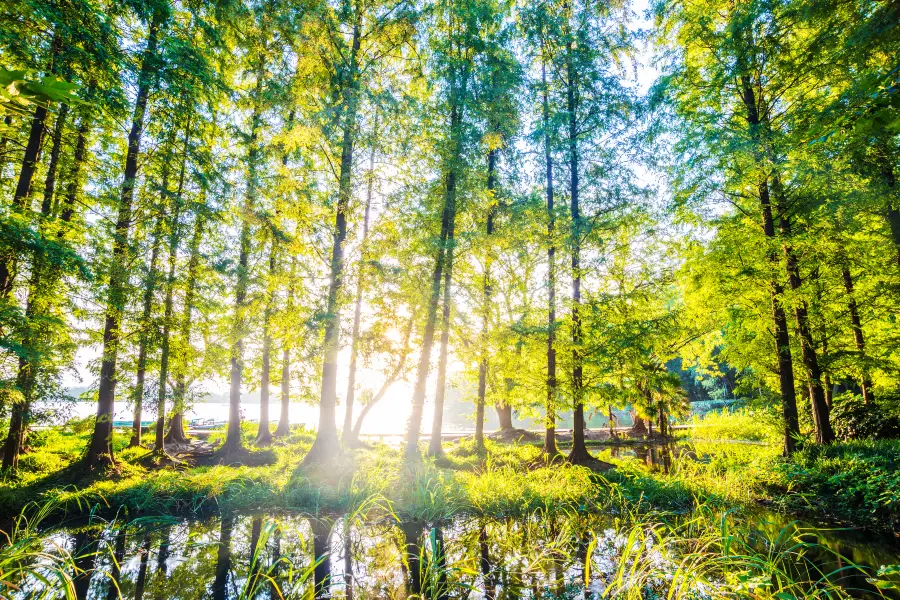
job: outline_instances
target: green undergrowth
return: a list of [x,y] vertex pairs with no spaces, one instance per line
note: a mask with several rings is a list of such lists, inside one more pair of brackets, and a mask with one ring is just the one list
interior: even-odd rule
[[[19,472],[0,481],[0,506],[7,517],[16,515],[28,501],[55,501],[75,512],[89,505],[137,514],[184,514],[218,510],[296,510],[314,513],[349,511],[371,497],[383,497],[396,513],[408,518],[434,520],[462,513],[496,516],[527,514],[534,511],[622,511],[691,513],[700,504],[724,509],[762,503],[784,511],[884,530],[898,529],[897,503],[900,498],[900,477],[896,468],[900,442],[839,443],[825,449],[809,447],[788,461],[780,458],[778,445],[704,442],[681,443],[669,450],[657,445],[653,450],[606,448],[594,454],[617,467],[612,471],[597,473],[559,461],[547,464],[538,446],[501,444],[487,440],[486,453],[479,453],[470,439],[445,445],[445,456],[412,464],[404,461],[399,450],[382,444],[349,452],[328,469],[306,468],[301,465],[315,434],[299,427],[269,450],[252,450],[255,427],[248,423],[243,436],[251,458],[264,451],[274,459],[262,466],[223,465],[156,468],[148,465],[148,448],[126,448],[126,435],[116,435],[117,471],[89,479],[72,478],[70,468],[84,452],[88,433],[62,429],[43,430],[29,437],[30,450],[21,459]],[[661,457],[669,451],[667,470]]]
[[687,430],[681,430],[685,436],[689,436],[692,440],[726,440],[755,441],[776,444],[780,443],[779,418],[772,412],[771,408],[742,407],[709,412],[702,415],[694,415],[688,423],[691,427]]

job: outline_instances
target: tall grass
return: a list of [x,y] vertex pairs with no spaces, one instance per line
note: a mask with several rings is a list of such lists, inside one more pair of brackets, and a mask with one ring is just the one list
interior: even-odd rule
[[68,600],[76,598],[73,576],[78,570],[72,557],[68,550],[47,540],[40,527],[59,507],[55,501],[38,505],[30,505],[15,520],[9,532],[0,532],[0,597],[5,598],[15,593],[27,593],[29,598],[39,599],[64,597]]

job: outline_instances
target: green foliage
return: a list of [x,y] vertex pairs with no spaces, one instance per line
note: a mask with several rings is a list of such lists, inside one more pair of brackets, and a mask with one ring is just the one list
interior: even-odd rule
[[835,424],[835,433],[840,439],[849,440],[865,440],[894,439],[900,438],[900,417],[893,406],[886,406],[880,402],[865,403],[862,397],[851,393],[835,396],[831,414]]

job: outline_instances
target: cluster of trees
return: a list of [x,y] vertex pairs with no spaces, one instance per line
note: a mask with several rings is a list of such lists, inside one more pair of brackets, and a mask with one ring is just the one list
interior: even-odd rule
[[[591,460],[584,443],[585,411],[628,405],[661,424],[686,406],[672,359],[699,370],[726,363],[743,386],[782,403],[787,451],[793,450],[802,419],[810,419],[820,443],[831,441],[832,383],[857,386],[867,403],[893,387],[898,364],[895,318],[900,287],[900,202],[895,177],[898,161],[898,9],[892,2],[659,0],[651,9],[656,23],[650,32],[637,30],[634,9],[624,2],[475,0],[242,0],[229,3],[80,0],[11,0],[0,15],[2,66],[77,86],[77,99],[67,93],[3,108],[0,175],[0,284],[1,403],[9,418],[3,465],[15,468],[36,409],[65,397],[61,382],[79,347],[96,346],[97,420],[85,464],[94,469],[114,462],[111,443],[115,402],[130,402],[135,410],[132,444],[140,444],[142,413],[156,412],[155,453],[164,459],[167,443],[184,442],[183,414],[206,378],[228,376],[231,388],[226,453],[240,452],[240,396],[247,387],[262,393],[258,446],[287,433],[289,401],[301,399],[319,404],[319,428],[308,461],[325,461],[356,442],[366,412],[401,378],[414,382],[406,452],[417,456],[430,375],[437,372],[430,454],[438,455],[449,362],[456,360],[473,392],[477,443],[483,445],[485,408],[495,406],[503,428],[512,428],[512,409],[546,418],[545,451],[556,455],[555,414],[574,412],[573,463]],[[634,74],[650,39],[663,74],[646,94]],[[378,389],[362,388],[355,379],[362,365],[384,372]],[[281,382],[279,427],[272,432],[268,405],[275,380]],[[348,368],[348,390],[338,390],[338,370]]]

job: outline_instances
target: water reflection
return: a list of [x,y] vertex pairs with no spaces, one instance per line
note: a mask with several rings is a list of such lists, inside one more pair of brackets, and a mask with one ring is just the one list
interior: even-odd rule
[[[644,597],[665,596],[669,579],[660,574],[677,569],[679,546],[649,531],[633,540],[607,515],[576,514],[524,518],[460,517],[446,522],[400,521],[385,517],[370,522],[343,515],[225,515],[219,518],[153,524],[149,519],[127,523],[93,524],[51,534],[58,543],[61,535],[74,557],[73,582],[78,600],[126,599],[337,598],[421,598],[425,599],[482,598],[487,600],[600,597],[615,579],[622,565],[646,592]],[[780,567],[814,581],[826,572],[859,597],[875,593],[867,574],[854,566],[900,563],[900,553],[842,531],[806,531],[765,515],[757,515],[758,527],[746,541],[767,556],[811,557]],[[640,552],[654,564],[652,577],[644,564],[633,570]],[[665,452],[654,453],[665,469]]]

